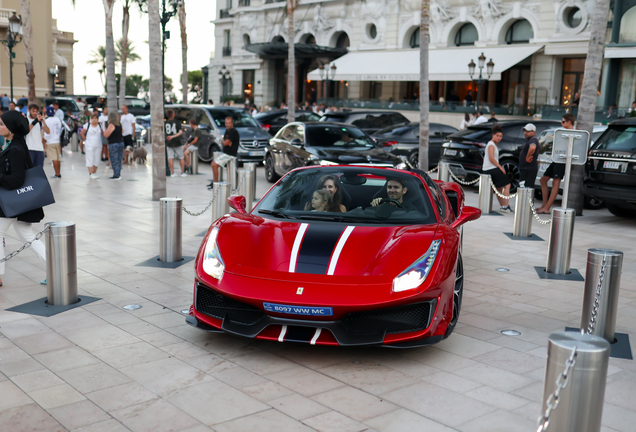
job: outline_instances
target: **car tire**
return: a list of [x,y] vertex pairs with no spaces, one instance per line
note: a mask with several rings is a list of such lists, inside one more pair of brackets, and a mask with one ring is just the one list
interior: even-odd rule
[[453,308],[451,320],[447,328],[444,338],[445,339],[449,337],[458,323],[459,316],[461,311],[461,307],[463,295],[464,277],[463,261],[460,253],[458,253],[457,264],[455,276],[455,281],[453,295]]
[[511,159],[505,159],[500,162],[501,166],[503,167],[507,174],[510,180],[510,194],[514,194],[519,186],[520,178],[520,172],[519,167],[517,162]]
[[584,208],[587,209],[594,210],[603,208],[605,205],[604,201],[592,197],[586,196],[584,196]]
[[636,217],[636,212],[633,210],[618,206],[614,204],[609,204],[608,202],[607,206],[608,210],[614,215],[618,217],[628,218],[632,218]]
[[412,167],[415,168],[419,168],[419,152],[411,152],[408,157],[408,160]]
[[276,172],[274,166],[274,161],[271,155],[267,155],[265,161],[265,172],[266,180],[271,183],[275,183],[280,177]]
[[213,143],[211,143],[208,152],[209,157],[208,158],[204,158],[198,153],[200,161],[208,163],[212,162],[214,152],[220,151],[220,149],[217,144]]

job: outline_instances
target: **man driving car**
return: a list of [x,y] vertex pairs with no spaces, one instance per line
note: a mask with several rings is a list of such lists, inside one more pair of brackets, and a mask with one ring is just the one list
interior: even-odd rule
[[[415,210],[413,206],[403,201],[403,197],[407,192],[407,188],[403,180],[387,178],[386,188],[387,194],[391,204],[399,208],[402,208],[408,211]],[[371,206],[376,207],[382,204],[382,200],[386,200],[386,198],[378,197],[372,200]]]

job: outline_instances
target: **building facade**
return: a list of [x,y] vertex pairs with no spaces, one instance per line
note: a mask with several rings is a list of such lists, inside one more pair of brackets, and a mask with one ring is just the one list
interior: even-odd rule
[[[36,97],[50,96],[54,87],[57,95],[68,94],[73,94],[73,46],[75,42],[72,32],[66,32],[58,30],[56,20],[52,18],[52,9],[51,0],[31,0],[31,20],[32,28]],[[24,63],[24,45],[21,41],[13,49],[15,56],[13,62],[13,93],[15,99],[28,96],[27,78]],[[8,19],[15,12],[19,17],[21,13],[20,0],[0,0],[0,39],[6,40],[9,23]],[[8,51],[4,46],[0,56],[0,93],[10,94],[10,69]],[[58,71],[55,75],[51,74],[54,70]]]
[[[479,67],[472,78],[467,65],[482,55],[494,64],[490,77],[485,66],[482,73],[487,80],[481,87],[481,101],[492,106],[515,106],[522,112],[530,107],[553,105],[568,107],[575,104],[581,87],[595,0],[431,0],[429,75],[431,100],[447,102],[475,101],[479,92],[474,80],[479,74]],[[294,41],[301,47],[296,49],[297,103],[324,98],[370,100],[415,101],[419,94],[419,48],[420,0],[301,0],[294,15]],[[208,98],[217,103],[226,95],[248,99],[259,105],[276,105],[286,100],[286,42],[289,38],[286,2],[273,0],[222,0],[215,20],[216,54],[208,66]],[[636,0],[614,0],[608,24],[606,57],[598,105],[630,106],[635,97],[636,63]],[[230,71],[219,77],[220,68]]]

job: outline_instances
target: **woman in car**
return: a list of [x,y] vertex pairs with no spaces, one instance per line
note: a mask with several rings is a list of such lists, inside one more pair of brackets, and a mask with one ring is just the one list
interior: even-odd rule
[[[503,138],[503,130],[500,125],[496,125],[491,128],[492,138],[488,143],[485,150],[485,154],[483,161],[482,169],[485,174],[489,174],[493,183],[499,192],[506,196],[509,196],[510,190],[510,181],[505,169],[499,164],[499,151],[497,145]],[[497,198],[500,204],[500,210],[504,212],[512,212],[508,199],[502,198],[497,195]]]
[[345,212],[347,211],[346,207],[342,204],[342,195],[341,191],[342,185],[338,177],[334,175],[325,175],[318,180],[316,190],[325,190],[329,192],[332,196],[332,203],[328,211],[333,212]]

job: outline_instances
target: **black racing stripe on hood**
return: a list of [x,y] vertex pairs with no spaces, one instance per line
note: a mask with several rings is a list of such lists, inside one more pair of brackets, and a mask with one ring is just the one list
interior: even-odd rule
[[340,237],[346,226],[340,226],[328,224],[310,224],[307,229],[297,257],[296,273],[323,274],[327,273],[330,258],[335,247]]

